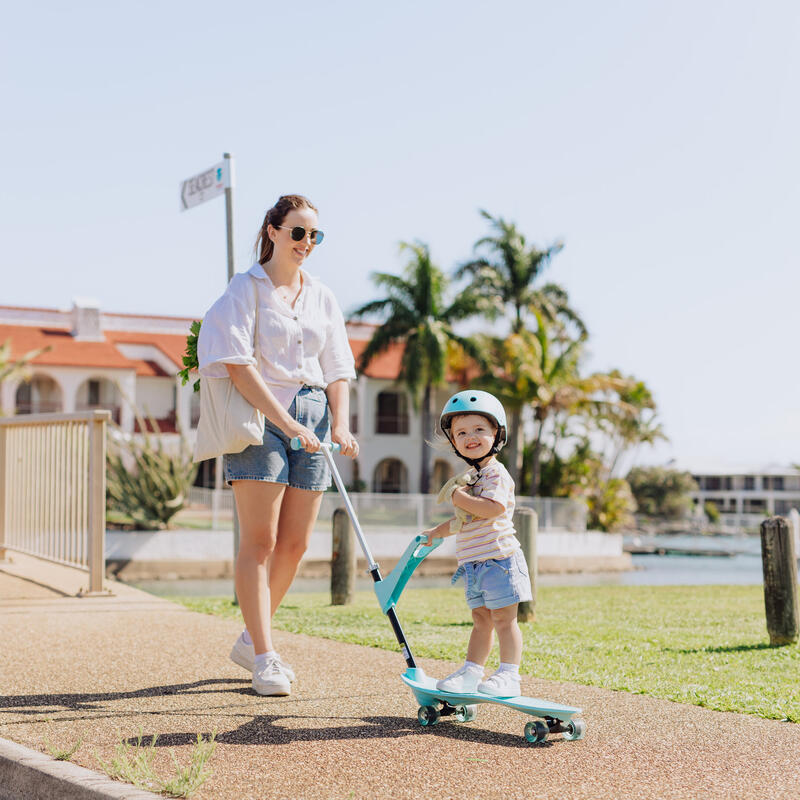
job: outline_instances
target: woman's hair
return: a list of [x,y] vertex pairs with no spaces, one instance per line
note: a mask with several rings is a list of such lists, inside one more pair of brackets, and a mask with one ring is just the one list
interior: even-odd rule
[[282,195],[273,207],[267,211],[257,238],[255,247],[259,262],[262,266],[271,259],[274,246],[268,235],[268,224],[277,227],[283,223],[290,210],[295,209],[308,208],[318,213],[318,209],[306,197],[299,195]]

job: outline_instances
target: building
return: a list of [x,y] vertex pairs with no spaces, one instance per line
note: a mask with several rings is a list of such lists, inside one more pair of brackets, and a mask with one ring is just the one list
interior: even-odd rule
[[[199,412],[199,396],[177,376],[192,318],[110,313],[102,311],[96,303],[76,300],[70,311],[0,306],[0,344],[10,341],[12,362],[32,351],[42,351],[32,359],[29,380],[6,380],[0,384],[0,408],[4,414],[70,412],[100,408],[109,409],[116,424],[126,433],[135,433],[141,429],[134,408],[155,419],[163,436],[175,438],[182,433],[193,443]],[[351,384],[351,427],[359,438],[360,454],[357,462],[346,459],[342,465],[343,479],[351,485],[359,482],[366,491],[402,493],[419,491],[421,450],[434,431],[424,431],[407,392],[396,383],[403,348],[397,345],[373,360],[372,365]],[[433,487],[438,487],[463,463],[446,450],[434,457]],[[363,352],[375,326],[359,324],[347,326],[351,347],[356,358]],[[204,463],[197,480],[206,487],[214,485],[214,462]],[[449,394],[447,389],[437,392],[436,407],[442,408]]]
[[782,465],[769,465],[759,469],[737,469],[696,471],[692,473],[699,490],[691,495],[701,510],[707,502],[713,503],[724,517],[736,517],[741,524],[748,523],[753,526],[766,516],[777,515],[788,515],[792,508],[800,509],[800,470],[794,467]]

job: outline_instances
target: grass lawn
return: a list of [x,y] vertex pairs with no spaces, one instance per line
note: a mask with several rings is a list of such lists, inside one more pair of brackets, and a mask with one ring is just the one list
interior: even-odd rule
[[[765,622],[762,586],[713,586],[601,587],[546,587],[538,589],[537,622],[523,624],[524,651],[521,672],[545,679],[567,681],[642,694],[690,704],[800,723],[800,645],[770,648]],[[329,593],[288,594],[273,622],[278,629],[392,650],[398,649],[393,633],[372,592],[359,592],[353,605],[331,607]],[[462,661],[472,623],[461,589],[455,589],[406,589],[396,608],[413,651],[417,656]],[[185,606],[201,612],[241,617],[229,598],[178,598]],[[497,665],[496,648],[490,666]],[[398,656],[398,670],[404,665]]]

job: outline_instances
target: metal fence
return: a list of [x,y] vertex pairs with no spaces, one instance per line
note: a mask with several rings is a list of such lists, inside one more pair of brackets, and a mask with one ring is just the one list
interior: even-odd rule
[[[350,493],[349,496],[362,527],[377,530],[405,529],[419,531],[439,523],[453,515],[449,504],[437,505],[435,495],[378,493]],[[516,497],[517,507],[533,508],[537,512],[540,530],[563,532],[585,532],[587,524],[587,507],[580,501],[558,498]],[[195,487],[190,491],[189,504],[197,509],[204,509],[212,514],[212,528],[231,528],[233,508],[233,492],[229,489],[216,490]],[[329,531],[334,510],[343,504],[337,492],[326,492],[323,498],[316,528]]]
[[101,592],[104,572],[106,426],[112,415],[106,409],[80,413],[60,414],[36,414],[0,419],[0,558],[5,557],[5,550],[17,551],[55,562],[85,569],[89,571],[89,593]]

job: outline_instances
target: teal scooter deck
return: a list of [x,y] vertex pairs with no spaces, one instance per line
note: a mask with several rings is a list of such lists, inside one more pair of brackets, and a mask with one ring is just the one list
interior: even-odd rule
[[525,727],[525,738],[531,742],[541,742],[551,733],[561,733],[567,740],[582,739],[585,732],[585,723],[581,720],[572,718],[582,713],[580,708],[557,704],[542,699],[525,696],[497,697],[480,692],[468,693],[455,693],[436,689],[437,680],[425,674],[421,667],[407,670],[401,676],[402,680],[412,691],[419,705],[418,718],[423,726],[437,724],[441,716],[453,715],[457,721],[466,722],[475,718],[478,704],[489,703],[506,706],[542,720],[528,723]]

